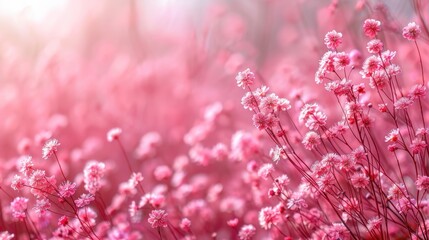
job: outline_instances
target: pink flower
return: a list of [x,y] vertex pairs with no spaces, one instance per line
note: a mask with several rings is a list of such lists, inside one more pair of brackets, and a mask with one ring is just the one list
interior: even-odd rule
[[340,52],[336,54],[334,58],[334,65],[336,69],[341,70],[350,65],[351,60],[349,56],[349,55],[344,52]]
[[208,148],[203,147],[202,145],[198,144],[191,148],[189,152],[189,155],[193,162],[200,164],[204,166],[207,166],[213,159],[211,150]]
[[149,215],[148,222],[151,224],[152,228],[165,227],[169,226],[168,225],[167,218],[168,214],[164,211],[166,210],[152,210],[150,214]]
[[128,183],[131,187],[135,188],[138,184],[144,180],[144,178],[140,172],[136,173],[133,173],[128,181]]
[[68,226],[60,226],[52,233],[53,235],[54,236],[58,238],[64,238],[64,236],[65,236],[69,238],[77,238],[77,236],[74,229],[71,227],[67,225]]
[[228,159],[229,153],[228,147],[225,144],[221,143],[217,143],[211,150],[211,154],[214,159],[218,161],[222,161]]
[[260,226],[264,229],[270,229],[273,224],[277,224],[280,219],[280,215],[279,214],[274,208],[270,207],[264,207],[266,208],[262,208],[259,213],[259,220]]
[[416,209],[416,203],[415,199],[411,198],[411,199],[407,197],[403,197],[399,199],[398,200],[395,205],[396,205],[396,208],[399,209],[399,213],[406,213],[412,209]]
[[180,223],[179,225],[182,230],[186,232],[190,232],[191,228],[190,229],[191,225],[191,221],[187,218],[183,218]]
[[321,127],[322,127],[326,125],[327,118],[326,114],[320,111],[318,111],[313,114],[309,115],[309,116],[306,122],[305,121],[305,126],[309,128],[311,130],[318,130],[320,126]]
[[52,155],[57,152],[57,148],[60,144],[57,139],[50,139],[48,140],[47,140],[42,150],[42,157],[43,159],[47,159]]
[[112,128],[112,129],[108,131],[107,136],[107,141],[109,142],[113,142],[115,140],[119,139],[119,137],[122,133],[122,129],[118,128]]
[[398,75],[400,72],[401,74],[401,68],[398,66],[394,64],[391,64],[386,67],[387,75],[389,75],[391,77]]
[[399,129],[393,129],[385,138],[385,142],[395,142],[399,141],[400,137],[400,134]]
[[417,190],[423,191],[424,190],[429,190],[429,177],[427,176],[423,176],[419,175],[415,183],[416,184]]
[[401,198],[406,196],[406,190],[403,184],[394,184],[389,188],[388,193],[388,198],[391,199],[397,200]]
[[101,162],[93,161],[86,163],[86,165],[84,171],[84,184],[85,182],[84,188],[90,193],[94,194],[102,187],[103,183],[102,179],[105,173],[105,164]]
[[311,132],[307,132],[302,141],[302,143],[307,150],[312,150],[318,145],[321,143],[320,135],[313,131],[309,131]]
[[332,138],[337,137],[341,135],[345,134],[348,128],[348,127],[345,122],[338,122],[337,124],[329,128],[329,130],[325,133],[328,138]]
[[232,219],[231,219],[227,221],[227,225],[231,227],[237,227],[237,226],[239,222],[238,218],[234,218]]
[[345,109],[346,111],[346,115],[349,116],[358,115],[358,116],[363,113],[363,108],[362,104],[353,102],[347,102],[346,105]]
[[325,155],[324,155],[321,161],[322,164],[325,164],[333,166],[337,165],[342,159],[343,158],[339,155],[335,153],[329,153]]
[[304,209],[308,207],[308,205],[305,200],[302,192],[294,192],[287,202],[287,208],[293,210],[295,210],[300,209],[298,210]]
[[350,89],[352,86],[351,80],[343,79],[341,81],[335,80],[337,81],[332,81],[328,83],[325,84],[325,89],[330,92],[333,92],[336,96],[350,95]]
[[259,104],[261,100],[261,97],[252,93],[253,92],[248,92],[242,97],[241,102],[242,106],[243,104],[244,109],[249,109],[247,110],[253,111],[257,109],[258,109]]
[[10,233],[7,231],[2,231],[4,232],[0,232],[0,239],[3,240],[10,240],[14,239],[15,235]]
[[34,166],[34,162],[33,164],[32,157],[30,156],[23,156],[25,157],[20,157],[18,160],[18,168],[19,172],[23,174],[28,177],[31,176],[31,175],[35,169]]
[[69,220],[67,216],[61,216],[58,221],[58,226],[67,226],[69,222]]
[[422,152],[426,147],[427,145],[425,141],[419,138],[415,138],[412,142],[410,146],[411,151],[413,154],[417,154]]
[[[192,127],[189,131],[184,137],[184,141],[189,145],[194,145],[204,140],[213,129],[213,124],[210,122],[203,122],[201,123],[196,125]],[[151,149],[147,148],[147,150],[152,150],[152,157],[156,153],[153,148]],[[150,156],[151,155],[145,154],[141,156],[150,157]],[[148,154],[151,151],[147,151]]]
[[348,240],[352,239],[350,235],[350,233],[344,225],[345,224],[339,223],[333,223],[332,226],[327,227],[324,231],[326,235],[325,235],[323,239],[327,239],[332,240],[337,239]]
[[273,162],[278,163],[281,159],[285,159],[287,158],[286,151],[286,146],[280,147],[276,145],[276,147],[271,149],[269,154],[272,159]]
[[59,186],[59,191],[60,197],[65,198],[73,196],[76,191],[76,183],[72,183],[68,181],[64,182]]
[[420,36],[421,32],[419,25],[418,25],[414,22],[412,22],[407,25],[407,26],[403,28],[402,36],[406,39],[410,41],[414,41]]
[[23,189],[26,184],[27,184],[27,180],[26,178],[22,178],[22,177],[18,175],[14,175],[14,177],[13,177],[11,185],[12,189],[19,191],[19,190]]
[[46,172],[43,170],[35,170],[29,179],[28,182],[31,188],[30,192],[37,198],[43,198],[50,194],[54,192],[55,188],[54,189],[56,181],[54,176],[48,177],[46,176]]
[[315,75],[315,82],[318,84],[322,83],[327,77],[325,76],[329,73],[333,72],[335,69],[335,59],[336,53],[331,51],[329,51],[325,53],[320,61],[318,70],[317,71]]
[[147,194],[141,198],[140,206],[142,206],[144,199],[149,202],[152,206],[152,207],[157,208],[163,207],[165,204],[165,202],[166,200],[164,195],[160,193],[150,193],[152,194]]
[[213,122],[217,120],[222,113],[224,112],[224,108],[223,104],[219,102],[215,102],[215,103],[210,105],[205,108],[204,113],[204,120],[209,122]]
[[268,163],[263,165],[262,165],[258,172],[258,176],[266,180],[267,180],[270,175],[274,172],[274,168],[272,164]]
[[378,32],[380,32],[380,30],[381,22],[373,19],[366,19],[363,25],[363,30],[366,36],[370,38],[375,38]]
[[[326,120],[326,115],[321,112],[318,104],[316,103],[312,103],[314,104],[305,104],[301,111],[299,115],[299,121],[305,123],[305,126],[311,129],[315,128],[316,131],[319,125],[323,125]],[[317,128],[314,127],[316,127],[315,123],[319,123],[321,124],[317,124]]]
[[292,106],[291,105],[289,100],[285,98],[279,98],[277,104],[277,108],[276,106],[275,112],[281,111],[285,111],[291,109]]
[[[135,154],[138,158],[143,159],[147,159],[156,156],[158,147],[160,147],[162,142],[162,138],[160,134],[157,132],[148,132],[142,137],[141,138],[139,144],[135,150]],[[195,127],[189,131],[185,138],[188,144],[187,138],[190,138],[191,142],[195,141],[195,135],[199,135],[194,133],[196,130],[201,131],[201,127],[203,132],[207,126],[203,125],[199,127]]]
[[10,206],[12,214],[12,215],[16,220],[20,221],[24,221],[26,217],[27,207],[28,207],[27,205],[29,200],[27,198],[21,197],[17,197],[11,202]]
[[342,41],[342,33],[337,32],[334,30],[330,32],[329,32],[325,35],[324,42],[328,49],[335,50],[341,45]]
[[78,214],[77,214],[80,220],[83,224],[82,225],[87,227],[90,226],[94,226],[96,225],[96,221],[97,215],[95,211],[88,207],[86,208],[82,208],[78,210]]
[[335,184],[335,179],[331,172],[329,172],[321,176],[317,179],[317,184],[320,191],[326,191],[332,188]]
[[36,213],[40,216],[44,215],[48,210],[51,206],[49,199],[45,198],[44,199],[38,200],[36,202],[36,206],[34,208]]
[[242,87],[244,89],[251,86],[254,82],[255,80],[255,76],[253,72],[251,72],[249,68],[248,68],[243,71],[238,73],[236,77],[237,85],[238,87]]
[[389,150],[387,151],[393,152],[399,149],[399,148],[397,144],[390,144],[391,145],[388,145],[387,149]]
[[334,166],[341,170],[343,170],[349,172],[354,170],[356,164],[356,160],[351,156],[353,155],[347,154],[343,154],[339,159],[340,161]]
[[410,97],[414,99],[416,98],[420,98],[425,96],[426,94],[426,87],[423,85],[419,84],[414,86],[413,87],[410,92],[409,95]]
[[378,104],[378,110],[382,113],[386,113],[388,109],[387,104]]
[[352,157],[357,161],[355,162],[361,163],[365,161],[366,161],[367,157],[368,154],[365,151],[364,147],[362,145],[358,147],[354,150],[353,151],[351,155],[352,155]]
[[371,218],[373,219],[369,219],[366,226],[367,226],[368,230],[371,231],[376,230],[380,228],[382,224],[382,218]]
[[258,163],[257,165],[256,161],[253,160],[248,162],[246,167],[247,171],[252,172],[257,172],[258,168]]
[[240,240],[251,240],[252,238],[256,233],[256,229],[253,225],[249,224],[247,225],[242,226],[238,234]]
[[260,107],[261,111],[268,114],[269,113],[271,113],[277,110],[279,100],[278,96],[273,93],[269,94],[269,95],[262,98],[260,103]]
[[371,77],[374,72],[380,69],[381,69],[382,64],[379,58],[375,56],[369,56],[364,62],[362,67],[362,71],[360,72],[363,78],[370,77]]
[[356,49],[354,49],[349,52],[350,63],[351,65],[356,67],[360,67],[362,63],[362,55],[360,51]]
[[369,85],[371,88],[375,88],[380,89],[384,88],[387,84],[389,80],[389,78],[385,71],[383,70],[375,70],[370,77],[370,81]]
[[424,136],[429,134],[429,128],[418,128],[416,131],[416,136]]
[[167,180],[172,176],[173,172],[168,166],[164,165],[160,165],[154,169],[154,175],[156,180],[158,181]]
[[361,114],[363,115],[359,117],[358,122],[359,125],[364,127],[368,128],[372,127],[372,123],[376,120],[373,118],[369,116],[371,115],[367,114]]
[[278,122],[278,118],[273,114],[265,114],[260,112],[253,115],[253,122],[256,128],[260,130],[270,129],[274,127]]
[[362,173],[358,173],[353,175],[352,174],[350,181],[351,179],[352,186],[356,188],[366,188],[368,186],[369,182],[369,177]]
[[404,110],[406,109],[414,103],[413,99],[411,99],[408,97],[402,97],[398,99],[394,104],[395,109],[398,110]]
[[369,53],[376,54],[380,53],[383,49],[383,43],[378,39],[373,39],[367,43],[367,48]]
[[138,216],[138,212],[139,208],[135,201],[132,201],[129,206],[128,212],[129,212],[131,218],[134,218]]
[[94,196],[91,194],[82,194],[79,198],[74,201],[77,207],[80,208],[81,208],[90,204],[91,202],[95,200]]
[[257,88],[254,92],[255,95],[262,98],[266,96],[267,96],[268,90],[269,92],[269,87],[265,86],[260,86],[262,87]]

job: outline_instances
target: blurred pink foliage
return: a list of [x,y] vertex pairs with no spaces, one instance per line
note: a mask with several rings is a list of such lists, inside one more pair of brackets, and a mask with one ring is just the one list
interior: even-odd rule
[[[427,162],[416,176],[410,157],[402,152],[391,154],[403,145],[388,145],[397,141],[400,132],[413,132],[418,137],[407,139],[408,150],[424,159],[428,158],[424,119],[429,119],[425,94],[427,84],[421,76],[428,76],[429,4],[422,0],[404,1],[355,0],[351,1],[208,0],[172,1],[165,0],[91,1],[67,1],[59,8],[46,14],[42,19],[32,20],[24,11],[11,16],[0,14],[0,162],[1,193],[0,239],[298,239],[326,239],[429,238]],[[343,111],[337,104],[337,97],[348,93],[350,86],[360,97],[359,104],[378,113],[359,118],[359,123],[374,129],[376,152],[396,183],[386,190],[395,201],[399,216],[411,209],[423,215],[405,215],[405,224],[390,222],[377,216],[360,223],[353,222],[351,212],[363,207],[360,193],[377,177],[353,170],[356,164],[350,155],[322,155],[320,145],[327,140],[319,134],[331,125],[330,133],[340,135],[347,131],[344,120],[353,125],[353,118],[341,119]],[[355,198],[337,198],[332,205],[312,199],[303,189],[302,178],[308,174],[293,167],[288,159],[291,149],[307,166],[321,167],[314,163],[323,160],[340,162],[342,174],[350,174],[350,180],[357,189]],[[386,59],[395,57],[389,74],[398,74],[401,82],[394,90],[404,95],[392,105],[385,104],[366,92],[386,85],[385,79],[373,77],[369,64],[384,50],[392,51],[382,56]],[[407,118],[397,126],[383,112],[409,108],[418,98],[421,108],[413,108]],[[342,136],[357,158],[368,154],[350,134]],[[333,178],[318,179],[319,192],[330,188]],[[416,199],[394,199],[405,190],[413,193]],[[281,131],[268,134],[263,130],[276,128],[278,123],[288,123]],[[344,78],[331,82],[333,69],[338,70]],[[287,152],[275,138],[288,138]],[[353,76],[353,84],[345,76]],[[375,25],[366,19],[376,19]]]

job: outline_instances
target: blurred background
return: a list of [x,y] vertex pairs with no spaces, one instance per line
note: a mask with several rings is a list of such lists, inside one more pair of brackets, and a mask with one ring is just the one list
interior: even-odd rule
[[[234,133],[240,129],[255,133],[250,113],[243,110],[240,102],[244,91],[236,86],[235,75],[249,66],[257,75],[258,85],[267,85],[281,97],[310,101],[317,98],[321,106],[330,101],[323,88],[314,84],[314,76],[320,58],[326,50],[323,41],[325,33],[334,29],[343,33],[345,51],[356,49],[366,54],[366,41],[361,30],[363,21],[369,17],[383,21],[383,37],[388,48],[401,40],[401,30],[409,21],[418,20],[421,12],[429,11],[426,1],[388,0],[384,1],[346,0],[329,1],[297,0],[292,1],[270,0],[124,0],[120,1],[54,0],[0,0],[0,162],[0,177],[8,183],[16,170],[16,159],[23,155],[32,155],[39,166],[49,167],[51,173],[58,173],[57,165],[40,160],[43,141],[50,137],[56,137],[61,144],[58,154],[68,176],[76,176],[77,183],[85,163],[92,159],[105,161],[109,169],[119,173],[126,169],[119,146],[106,142],[106,132],[115,126],[123,129],[121,140],[136,169],[144,174],[146,187],[157,186],[160,181],[153,177],[153,170],[160,165],[170,166],[177,173],[190,154],[191,161],[198,162],[189,152],[197,145],[210,148],[221,142],[229,146]],[[203,164],[188,167],[175,181],[181,182],[218,182],[227,185],[224,190],[233,193],[244,186],[240,174],[235,174],[238,169],[245,169],[245,165],[232,165],[227,162],[207,167]],[[118,183],[128,180],[128,174],[108,174],[109,183],[103,191],[105,200],[109,203]],[[142,142],[156,142],[156,153],[145,155],[140,152]],[[230,216],[219,216],[215,223],[222,225]],[[406,59],[409,48],[397,58]],[[181,184],[167,183],[171,190]],[[417,63],[405,61],[404,68]],[[412,77],[419,73],[407,72]],[[201,173],[207,174],[202,181]]]
[[[117,125],[136,134],[155,128],[173,140],[179,140],[202,113],[201,108],[219,100],[227,109],[239,105],[241,91],[235,87],[234,75],[247,66],[258,71],[261,81],[286,96],[311,85],[318,58],[325,51],[322,40],[325,33],[334,28],[348,36],[347,40],[359,48],[360,28],[363,19],[369,15],[378,15],[391,20],[392,29],[409,20],[413,13],[413,1],[388,1],[388,5],[381,1],[290,1],[268,0],[247,1],[197,0],[177,1],[171,0],[149,1],[142,0],[90,2],[82,0],[73,1],[59,0],[2,0],[0,4],[0,110],[2,117],[0,124],[0,141],[3,157],[15,156],[16,146],[22,138],[29,138],[41,131],[62,128],[61,132],[73,133],[72,146],[81,143],[83,139]],[[232,112],[242,113],[239,107]]]

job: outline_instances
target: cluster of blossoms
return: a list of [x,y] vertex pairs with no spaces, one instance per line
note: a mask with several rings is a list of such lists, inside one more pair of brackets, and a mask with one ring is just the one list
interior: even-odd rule
[[[10,186],[21,194],[29,192],[35,197],[35,202],[30,203],[36,215],[36,221],[29,213],[30,207],[29,198],[16,196],[10,204],[10,212],[14,221],[23,222],[27,227],[28,237],[40,239],[47,237],[38,230],[42,220],[47,221],[54,218],[53,214],[59,215],[57,227],[52,234],[55,239],[75,239],[80,238],[99,239],[104,236],[111,239],[116,235],[122,235],[129,239],[140,239],[142,235],[137,232],[130,232],[130,228],[118,228],[108,229],[114,224],[107,214],[111,215],[113,210],[108,213],[102,209],[107,210],[102,198],[98,195],[105,182],[103,178],[106,173],[106,167],[103,162],[95,161],[89,161],[83,170],[84,193],[79,197],[74,196],[78,190],[78,183],[67,180],[66,176],[61,172],[65,181],[58,185],[55,176],[47,176],[44,170],[38,169],[30,156],[21,157],[18,164],[19,174],[15,175]],[[168,214],[163,210],[154,209],[149,213],[147,221],[154,228],[167,227],[168,222],[167,218]],[[138,184],[143,181],[143,176],[139,173],[133,173],[126,187],[127,190],[122,190],[121,195],[124,196],[134,194]],[[43,147],[42,158],[46,158],[56,153],[60,144],[57,139],[48,139]],[[161,208],[164,197],[153,194],[146,194],[142,199],[139,208],[143,208],[147,201],[151,203],[152,208]],[[14,235],[7,232],[2,232],[2,239],[11,239]],[[119,131],[115,129],[109,132],[107,140],[111,141],[111,133]],[[98,222],[99,213],[104,221]],[[61,170],[61,162],[57,159]]]
[[[252,92],[252,91],[247,92],[245,96],[242,98],[241,102],[244,108],[254,112],[253,118],[253,122],[256,128],[260,130],[265,130],[270,131],[271,129],[279,127],[278,131],[283,131],[279,121],[278,116],[279,112],[285,111],[291,107],[288,99],[278,97],[276,94],[272,93],[268,94],[269,87],[264,86],[259,88]],[[244,71],[239,73],[236,78],[238,86],[249,89],[253,82],[254,74],[249,71],[251,70],[247,69]]]
[[[420,64],[421,72],[420,80],[411,87],[400,76],[401,68],[393,62],[397,52],[384,49],[383,41],[378,37],[382,29],[381,21],[373,19],[366,19],[363,25],[363,33],[370,38],[366,48],[370,55],[361,63],[357,62],[355,56],[364,54],[354,51],[349,53],[340,51],[343,41],[343,34],[335,31],[327,32],[324,41],[329,51],[324,54],[315,77],[316,84],[324,84],[327,91],[332,93],[338,104],[340,118],[338,122],[332,121],[328,123],[327,115],[317,103],[302,103],[300,109],[292,109],[288,100],[279,98],[273,94],[267,94],[268,87],[263,87],[251,92],[250,90],[255,81],[249,69],[239,73],[237,77],[237,86],[249,89],[242,100],[243,107],[254,112],[253,121],[257,129],[264,130],[275,145],[270,152],[279,152],[284,160],[280,161],[278,156],[272,159],[276,164],[266,163],[259,168],[258,174],[263,180],[272,182],[273,187],[268,190],[268,196],[277,200],[274,205],[261,208],[259,215],[259,224],[264,229],[273,229],[276,234],[287,238],[336,239],[381,239],[398,238],[425,239],[429,238],[428,185],[429,148],[427,144],[427,136],[429,130],[426,126],[427,111],[428,107],[424,100],[426,89],[423,69],[424,65]],[[403,28],[403,38],[414,42],[421,63],[422,59],[417,41],[421,31],[418,25],[414,22]],[[286,174],[285,166],[293,167],[302,179],[298,186],[283,185]],[[380,140],[379,124],[384,124],[383,129],[389,126],[393,128],[384,138]],[[361,81],[351,73],[352,69],[360,69]],[[302,139],[301,146],[296,144],[296,138]],[[252,76],[252,80],[246,81],[247,76]],[[298,114],[297,122],[292,118]],[[294,126],[286,130],[283,126]],[[378,105],[378,110],[372,107]]]

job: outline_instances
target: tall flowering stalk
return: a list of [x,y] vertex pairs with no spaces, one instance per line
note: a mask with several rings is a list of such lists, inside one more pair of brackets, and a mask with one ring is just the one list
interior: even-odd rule
[[[418,53],[421,71],[420,79],[411,86],[399,75],[401,68],[395,61],[396,52],[385,48],[382,40],[378,37],[383,28],[381,22],[374,19],[366,19],[363,25],[363,32],[368,37],[367,50],[369,55],[360,66],[352,61],[357,52],[342,52],[343,34],[335,31],[327,32],[324,41],[328,50],[323,56],[315,76],[315,81],[333,95],[336,102],[338,116],[329,117],[317,102],[304,102],[300,98],[301,109],[291,108],[292,103],[269,92],[266,86],[252,90],[256,75],[247,69],[236,76],[238,86],[248,90],[242,100],[243,107],[253,112],[253,122],[256,128],[266,133],[274,144],[270,152],[273,163],[264,163],[257,172],[259,177],[273,184],[266,194],[274,200],[273,205],[264,207],[259,211],[259,222],[262,228],[271,230],[280,236],[295,238],[301,237],[315,239],[385,239],[398,238],[429,239],[428,185],[429,149],[427,142],[426,114],[428,110],[425,102],[426,88],[423,63],[418,45],[418,38],[421,32],[417,23],[411,23],[403,29],[403,38],[414,42]],[[298,185],[291,186],[286,173],[290,173],[302,179]]]

